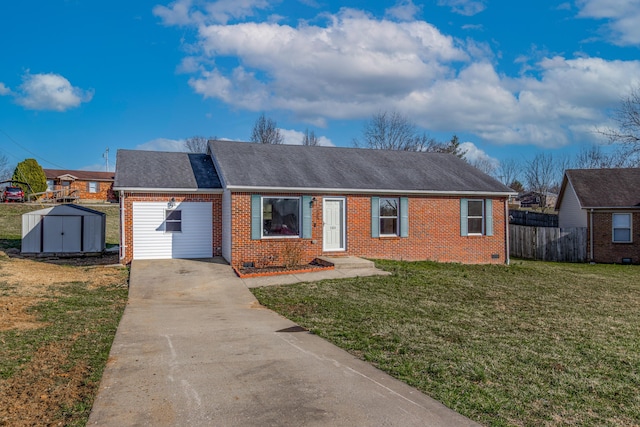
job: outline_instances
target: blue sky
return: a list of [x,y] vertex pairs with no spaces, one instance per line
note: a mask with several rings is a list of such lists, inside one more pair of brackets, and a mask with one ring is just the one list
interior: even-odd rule
[[105,170],[104,150],[109,146],[111,167],[118,148],[176,150],[185,138],[196,135],[248,141],[254,121],[262,112],[277,122],[289,143],[299,142],[305,129],[313,130],[325,145],[349,146],[373,113],[393,110],[404,114],[437,140],[448,140],[455,132],[473,157],[486,157],[498,161],[512,158],[523,159],[544,151],[567,155],[599,141],[594,129],[611,125],[610,112],[631,89],[640,85],[640,0],[513,1],[499,0],[361,1],[286,0],[154,1],[140,0],[24,0],[3,3],[0,17],[0,151],[12,164],[33,156],[46,168]]

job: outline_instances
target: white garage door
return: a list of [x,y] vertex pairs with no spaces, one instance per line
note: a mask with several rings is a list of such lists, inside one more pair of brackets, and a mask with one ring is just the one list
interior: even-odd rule
[[187,202],[179,203],[172,209],[167,209],[167,202],[133,202],[133,259],[204,258],[212,257],[212,202]]

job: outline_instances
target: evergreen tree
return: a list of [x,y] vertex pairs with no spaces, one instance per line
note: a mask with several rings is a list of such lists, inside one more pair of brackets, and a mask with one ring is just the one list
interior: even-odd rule
[[30,187],[23,184],[16,184],[25,192],[25,196],[29,194],[43,192],[47,189],[46,177],[42,168],[35,159],[26,159],[16,165],[12,178],[13,180],[28,183]]

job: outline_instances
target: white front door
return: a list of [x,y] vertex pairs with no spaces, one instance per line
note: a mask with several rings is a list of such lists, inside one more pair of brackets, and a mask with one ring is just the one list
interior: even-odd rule
[[344,210],[345,202],[344,198],[323,198],[323,251],[345,251],[345,243]]

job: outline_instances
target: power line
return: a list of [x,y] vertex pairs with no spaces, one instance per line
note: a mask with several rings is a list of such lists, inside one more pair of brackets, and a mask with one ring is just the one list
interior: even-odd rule
[[26,151],[42,161],[49,164],[54,166],[60,169],[64,169],[64,167],[52,162],[45,159],[22,145],[16,141],[2,129],[0,129],[0,133],[4,134],[10,141],[20,148]]

